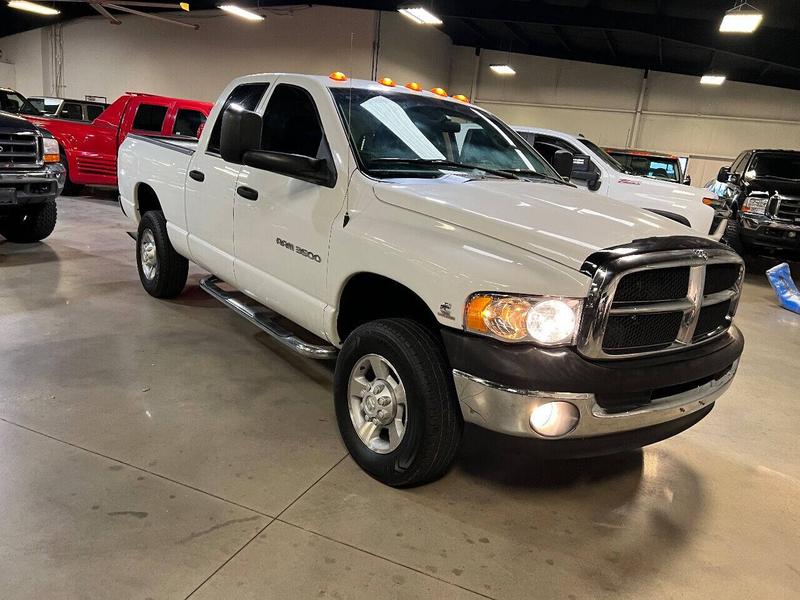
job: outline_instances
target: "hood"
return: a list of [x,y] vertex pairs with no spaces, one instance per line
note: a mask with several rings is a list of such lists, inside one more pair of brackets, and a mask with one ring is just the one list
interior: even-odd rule
[[745,186],[749,193],[756,191],[766,192],[771,196],[777,193],[783,196],[800,196],[800,181],[766,177],[757,178],[746,180]]
[[705,189],[676,183],[639,176],[615,173],[614,176],[617,183],[638,199],[644,207],[670,212],[686,217],[694,228],[705,233],[709,231],[715,210],[702,202],[704,197],[711,197],[715,195]]
[[589,255],[599,250],[628,243],[634,240],[662,236],[691,234],[686,227],[666,218],[570,186],[546,183],[496,179],[470,180],[457,176],[449,176],[436,180],[397,180],[375,184],[375,195],[384,202],[484,234],[578,270]]
[[37,127],[23,118],[13,114],[0,111],[0,129],[19,131],[37,131]]

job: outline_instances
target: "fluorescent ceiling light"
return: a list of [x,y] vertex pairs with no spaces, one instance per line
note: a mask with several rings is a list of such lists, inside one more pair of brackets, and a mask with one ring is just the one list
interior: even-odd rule
[[726,75],[702,75],[700,82],[701,84],[710,85],[721,85],[726,79]]
[[59,10],[24,0],[11,0],[7,3],[9,7],[43,15],[54,15],[61,14]]
[[505,64],[494,64],[490,65],[490,69],[495,73],[501,75],[515,75],[516,71],[509,65]]
[[419,24],[432,25],[438,25],[442,24],[442,20],[424,8],[420,7],[408,7],[404,8],[399,8],[398,12]]
[[264,16],[255,13],[233,4],[226,4],[217,6],[222,10],[250,21],[264,21]]
[[743,2],[726,13],[720,25],[719,31],[729,33],[751,33],[755,31],[761,23],[764,15],[746,2]]

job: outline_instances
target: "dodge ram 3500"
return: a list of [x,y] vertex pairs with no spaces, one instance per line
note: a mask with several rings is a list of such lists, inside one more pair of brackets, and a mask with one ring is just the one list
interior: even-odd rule
[[334,401],[340,434],[356,462],[374,478],[393,486],[415,485],[442,476],[455,456],[465,421],[499,432],[522,437],[556,455],[605,453],[645,445],[677,433],[701,420],[731,383],[745,342],[733,322],[743,275],[743,261],[730,249],[667,218],[578,190],[564,180],[506,124],[476,105],[389,82],[352,81],[338,73],[328,77],[265,73],[236,79],[223,91],[197,144],[129,135],[119,150],[120,208],[138,225],[136,258],[144,290],[158,298],[177,296],[185,286],[189,259],[210,272],[200,287],[274,337],[305,356],[335,360]]
[[57,218],[56,197],[64,184],[65,172],[59,161],[58,143],[53,137],[20,117],[0,112],[0,234],[12,242],[26,243],[39,241],[50,235],[55,227]]

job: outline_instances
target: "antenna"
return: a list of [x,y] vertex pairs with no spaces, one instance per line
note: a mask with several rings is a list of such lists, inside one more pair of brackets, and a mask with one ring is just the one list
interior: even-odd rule
[[[347,127],[346,135],[352,140],[351,118],[352,110],[353,78],[353,58],[354,32],[351,32],[350,43],[349,93],[348,104]],[[350,220],[349,211],[349,189],[352,176],[350,168],[350,155],[353,150],[348,143],[346,167],[347,179],[347,187],[345,190],[345,213],[343,221],[343,228],[346,227]]]

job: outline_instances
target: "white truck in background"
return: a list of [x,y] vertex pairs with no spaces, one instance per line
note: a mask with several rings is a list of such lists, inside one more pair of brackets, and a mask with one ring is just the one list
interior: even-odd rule
[[335,360],[334,401],[340,434],[355,461],[374,478],[393,486],[415,485],[441,477],[455,457],[465,422],[526,439],[551,455],[595,454],[642,446],[680,432],[703,418],[733,379],[744,342],[733,322],[743,275],[743,261],[728,248],[669,219],[578,190],[559,175],[572,169],[572,155],[562,152],[555,161],[559,173],[498,118],[472,104],[389,82],[351,81],[338,72],[329,77],[288,74],[259,74],[236,79],[223,91],[197,144],[129,135],[120,148],[118,167],[121,209],[137,224],[137,264],[143,288],[155,298],[174,297],[184,289],[190,259],[211,273],[200,287],[285,345],[307,357]]
[[542,128],[514,126],[514,130],[548,160],[558,151],[568,151],[574,155],[574,168],[570,178],[571,182],[600,196],[606,197],[654,212],[688,226],[701,234],[720,240],[725,233],[730,213],[725,201],[717,198],[715,194],[703,188],[688,186],[680,182],[673,182],[640,176],[627,172],[621,164],[595,143],[584,137]]

